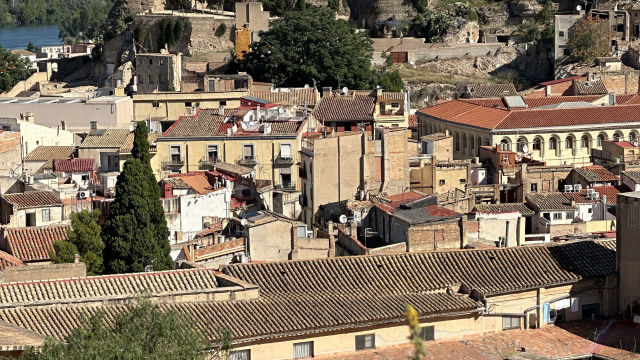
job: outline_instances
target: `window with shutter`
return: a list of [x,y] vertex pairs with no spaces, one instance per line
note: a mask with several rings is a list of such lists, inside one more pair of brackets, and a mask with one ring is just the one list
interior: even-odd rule
[[218,145],[208,145],[207,148],[207,160],[212,163],[217,161],[218,157]]
[[303,342],[301,343],[295,343],[294,346],[294,358],[301,358],[312,357],[314,356],[313,347],[313,342]]
[[245,160],[249,160],[253,159],[253,145],[244,145],[243,148],[243,156]]
[[503,330],[520,329],[520,317],[514,316],[506,316],[502,318],[502,326]]
[[291,158],[292,156],[291,144],[280,144],[280,154],[281,158]]
[[236,350],[238,351],[233,351],[229,353],[229,360],[249,360],[251,359],[251,355],[250,350]]
[[180,163],[181,161],[181,148],[178,144],[178,146],[172,146],[170,147],[171,161],[173,163]]
[[420,333],[421,338],[425,341],[432,341],[435,339],[434,336],[434,326],[424,326],[426,327],[422,327]]

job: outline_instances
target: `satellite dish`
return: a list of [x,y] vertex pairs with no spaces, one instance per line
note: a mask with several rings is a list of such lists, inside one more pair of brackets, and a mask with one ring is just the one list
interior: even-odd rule
[[129,128],[129,132],[133,132],[135,129],[135,127],[133,123],[131,124],[130,124]]
[[343,214],[344,215],[340,215],[339,220],[339,221],[341,224],[345,224],[347,221],[347,216]]
[[244,226],[245,226],[249,223],[248,222],[244,217],[241,221],[241,225]]
[[582,10],[582,6],[581,5],[577,5],[576,9],[577,11],[581,11]]
[[522,147],[522,151],[525,153],[529,152],[528,151],[528,147],[529,146],[525,145]]

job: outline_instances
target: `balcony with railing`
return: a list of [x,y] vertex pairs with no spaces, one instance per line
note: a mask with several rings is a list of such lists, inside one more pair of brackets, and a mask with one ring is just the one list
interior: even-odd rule
[[284,191],[296,191],[296,187],[293,183],[289,182],[290,183],[277,184],[274,186],[274,190],[279,191],[277,190]]
[[180,155],[172,155],[172,156],[165,159],[162,163],[162,167],[165,169],[176,167],[180,167],[184,166],[184,158]]
[[286,165],[290,165],[294,163],[294,159],[292,155],[288,154],[283,156],[281,152],[280,154],[278,154],[274,160],[275,163],[278,164]]
[[236,160],[236,164],[241,165],[247,166],[251,166],[251,167],[256,165],[258,161],[257,156],[253,155],[244,155],[246,156],[242,156],[237,159]]
[[214,165],[219,162],[222,161],[216,156],[204,156],[199,162],[200,167],[205,167]]

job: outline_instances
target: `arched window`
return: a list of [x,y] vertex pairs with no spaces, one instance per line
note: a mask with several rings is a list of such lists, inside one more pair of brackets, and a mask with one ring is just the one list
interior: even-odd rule
[[551,137],[549,140],[549,149],[556,149],[557,147],[557,141],[555,137]]
[[629,141],[630,142],[631,142],[635,141],[636,135],[634,132],[630,132],[628,137]]
[[491,144],[489,138],[485,138],[485,142],[484,140],[485,146],[490,146]]
[[617,142],[619,141],[620,137],[621,136],[617,133],[614,133],[613,138],[614,141]]
[[567,136],[565,140],[565,148],[569,148],[569,149],[573,148],[573,138],[571,136]]
[[524,146],[527,145],[526,139],[522,138],[519,138],[517,142],[517,151],[522,152],[524,151]]
[[460,151],[460,138],[459,133],[456,133],[455,136],[455,151],[458,152]]
[[470,138],[470,145],[471,149],[474,149],[475,147],[475,139],[472,135]]
[[541,150],[541,142],[540,138],[536,137],[533,141],[533,150]]
[[589,141],[589,140],[587,135],[583,135],[581,138],[581,147],[585,148],[588,147]]
[[467,148],[467,136],[468,135],[464,134],[462,136],[462,146],[463,150],[466,150]]
[[603,134],[599,134],[597,137],[597,146],[600,147],[602,146],[602,142],[605,140],[605,136]]

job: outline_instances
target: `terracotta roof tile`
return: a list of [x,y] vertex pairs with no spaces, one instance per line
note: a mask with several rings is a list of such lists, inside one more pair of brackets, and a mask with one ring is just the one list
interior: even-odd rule
[[418,123],[417,120],[417,116],[414,114],[408,116],[408,128],[410,129],[417,130]]
[[[124,154],[131,153],[133,146],[133,142],[135,137],[135,133],[129,133],[122,145],[120,146],[119,153]],[[148,133],[148,139],[150,146],[150,152],[156,152],[156,147],[154,144],[158,137],[162,135],[158,133]]]
[[265,91],[251,91],[250,94],[255,97],[267,100],[274,103],[287,106],[296,105],[303,106],[306,101],[307,106],[315,106],[318,101],[318,92],[311,88],[308,89],[290,89],[290,91],[281,91],[277,92]]
[[25,157],[25,161],[27,162],[31,161],[36,162],[45,161],[44,168],[47,169],[53,169],[53,159],[68,159],[73,153],[76,147],[72,146],[38,146]]
[[67,173],[78,172],[91,172],[96,170],[95,159],[92,158],[88,159],[83,159],[75,158],[73,159],[55,159],[53,168],[54,172],[63,172]]
[[3,270],[9,267],[14,266],[25,266],[24,262],[16,257],[6,252],[2,251],[0,251],[0,270]]
[[22,228],[6,228],[6,238],[8,245],[8,251],[15,256],[25,262],[49,260],[50,258],[49,252],[53,247],[54,241],[64,240],[68,240],[67,231],[71,227],[68,225],[63,225],[59,226],[28,227]]
[[180,270],[97,276],[71,279],[27,282],[16,282],[0,284],[0,304],[41,303],[57,302],[62,303],[71,301],[86,300],[98,297],[119,297],[134,296],[138,293],[147,290],[154,294],[161,294],[169,292],[186,292],[196,290],[216,288],[217,282],[213,270],[205,269],[197,270]]
[[33,191],[35,192],[30,192],[2,195],[3,198],[17,209],[40,207],[62,206],[63,202],[53,192],[47,191]]
[[617,182],[619,178],[617,175],[615,175],[601,166],[599,165],[593,165],[580,168],[575,168],[574,170],[578,175],[584,179],[589,182],[611,182],[609,181]]
[[476,205],[473,211],[483,213],[498,213],[515,212],[519,212],[523,216],[532,215],[536,212],[530,208],[526,203],[502,203],[500,204],[484,204]]
[[335,121],[374,121],[375,97],[371,96],[356,95],[352,96],[323,97],[313,111],[313,116],[317,119],[324,122]]
[[467,90],[473,98],[486,98],[508,96],[516,96],[517,92],[515,86],[512,84],[474,84],[470,85],[467,85]]
[[621,173],[625,175],[628,177],[632,180],[637,184],[640,184],[640,171],[624,171]]
[[80,148],[120,148],[124,143],[126,139],[130,133],[130,131],[125,129],[100,129],[98,130],[93,130],[84,140],[80,146]]
[[551,193],[547,194],[534,194],[527,196],[527,200],[534,206],[532,207],[539,209],[539,211],[555,211],[576,210],[577,208],[571,205],[571,202],[561,193]]
[[603,95],[609,93],[603,81],[601,80],[594,80],[592,81],[577,81],[575,82],[577,90],[577,95],[599,94]]

